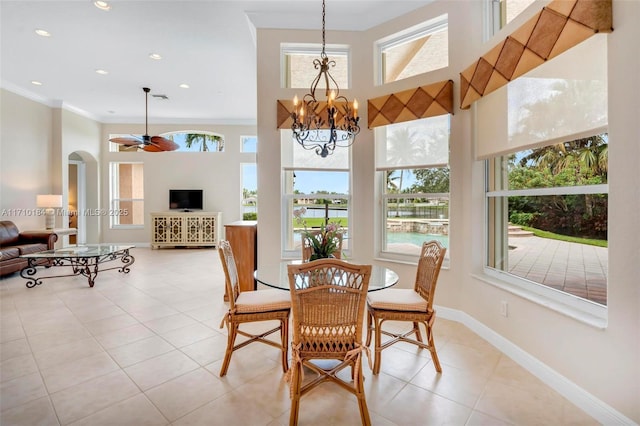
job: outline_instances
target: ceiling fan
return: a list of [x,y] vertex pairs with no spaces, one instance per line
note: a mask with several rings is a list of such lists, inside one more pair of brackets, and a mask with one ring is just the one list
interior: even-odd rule
[[145,92],[145,133],[141,138],[136,136],[128,137],[119,137],[108,139],[112,142],[124,145],[128,147],[141,147],[144,151],[151,152],[173,151],[178,149],[179,145],[172,140],[159,136],[148,136],[148,95],[151,88],[143,87],[143,91]]

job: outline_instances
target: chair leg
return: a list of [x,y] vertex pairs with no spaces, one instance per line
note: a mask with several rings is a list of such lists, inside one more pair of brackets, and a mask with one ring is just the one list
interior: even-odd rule
[[282,362],[283,372],[287,372],[289,367],[288,366],[288,318],[281,320],[281,325],[280,334],[281,340]]
[[371,426],[371,421],[367,405],[366,400],[364,389],[364,380],[362,370],[362,368],[358,368],[358,377],[354,381],[356,388],[356,394],[358,401],[359,409],[361,417],[361,421],[364,426]]
[[228,340],[225,355],[222,366],[220,372],[220,377],[226,376],[229,365],[233,351],[234,346],[237,333],[238,324],[232,323],[228,331]]
[[375,333],[374,354],[374,361],[373,374],[377,375],[380,371],[381,363],[381,334],[382,336],[381,329],[381,325],[383,320],[374,317],[374,329]]
[[416,340],[422,343],[423,343],[422,337],[419,325],[419,323],[415,321],[413,323],[414,331],[415,329]]
[[292,391],[290,419],[289,426],[297,426],[298,422],[299,409],[301,392],[301,386],[302,376],[301,371],[303,367],[301,362],[294,362],[292,369],[292,374],[291,381]]
[[432,328],[429,326],[427,326],[427,336],[429,348],[434,365],[437,372],[441,374],[442,370],[436,350],[435,344],[434,344]]
[[367,310],[367,329],[366,344],[367,348],[370,345],[372,336],[373,322],[373,316],[369,310]]

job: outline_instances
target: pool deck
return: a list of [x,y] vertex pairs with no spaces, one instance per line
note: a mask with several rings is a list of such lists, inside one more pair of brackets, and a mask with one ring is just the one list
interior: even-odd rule
[[[508,271],[515,275],[603,305],[607,305],[607,288],[608,254],[607,248],[548,239],[534,236],[525,237],[509,237],[508,244],[513,248],[509,250]],[[419,248],[412,244],[391,244],[396,250],[407,253],[419,252]]]
[[607,298],[608,251],[607,248],[530,236],[524,237],[509,238],[509,246],[516,247],[509,251],[508,271],[513,274],[606,306]]

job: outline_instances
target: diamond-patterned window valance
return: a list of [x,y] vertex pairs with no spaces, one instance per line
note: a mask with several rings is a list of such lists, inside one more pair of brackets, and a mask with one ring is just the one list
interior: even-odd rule
[[473,102],[554,57],[576,45],[598,32],[612,32],[612,0],[555,0],[545,7],[539,13],[516,30],[501,43],[492,49],[460,74],[461,109],[468,109]]
[[385,125],[453,113],[453,80],[448,80],[432,84],[368,100],[368,127],[372,128]]

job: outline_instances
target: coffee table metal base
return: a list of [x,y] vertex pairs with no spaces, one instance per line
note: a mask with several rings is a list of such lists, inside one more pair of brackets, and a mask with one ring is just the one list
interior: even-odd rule
[[[129,249],[122,250],[102,255],[83,257],[77,257],[75,256],[50,258],[48,263],[42,264],[42,258],[28,258],[28,265],[20,271],[20,275],[27,280],[26,287],[31,288],[42,284],[44,279],[81,275],[86,277],[90,287],[93,287],[97,276],[98,272],[116,269],[120,272],[125,274],[130,272],[130,266],[135,262],[135,258],[129,253]],[[40,277],[36,276],[39,267],[48,268],[61,266],[71,267],[73,273],[69,274]],[[103,268],[101,266],[109,263],[121,261],[122,265]]]

